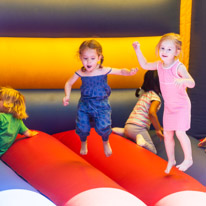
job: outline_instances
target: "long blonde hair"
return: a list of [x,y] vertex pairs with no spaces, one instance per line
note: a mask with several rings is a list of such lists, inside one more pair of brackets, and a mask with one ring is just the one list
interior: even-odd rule
[[181,55],[184,55],[181,53],[182,49],[182,41],[180,35],[175,33],[166,33],[168,34],[164,34],[161,38],[156,47],[156,54],[158,55],[160,48],[161,45],[163,41],[168,40],[169,40],[173,41],[175,45],[177,50],[179,50]]
[[26,112],[26,108],[24,96],[18,91],[8,87],[0,87],[0,100],[4,101],[3,102],[4,111],[5,113],[9,113],[13,115],[13,117],[14,117],[18,119],[26,119],[28,116]]

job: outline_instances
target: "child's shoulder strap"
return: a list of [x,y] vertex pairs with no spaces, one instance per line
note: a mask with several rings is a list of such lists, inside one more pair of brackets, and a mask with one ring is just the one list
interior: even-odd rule
[[75,72],[76,75],[80,77],[82,77],[79,73]]
[[111,66],[109,70],[106,74],[106,75],[110,73],[112,70]]

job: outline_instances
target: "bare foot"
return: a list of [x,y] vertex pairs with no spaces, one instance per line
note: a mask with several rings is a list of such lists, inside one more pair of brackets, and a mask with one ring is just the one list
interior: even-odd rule
[[192,166],[193,162],[193,160],[184,160],[181,164],[176,166],[180,171],[185,171],[190,167]]
[[143,135],[139,134],[136,136],[136,144],[142,147],[144,147],[146,145],[146,141],[145,140],[142,136]]
[[166,174],[169,174],[171,169],[172,169],[172,168],[176,163],[175,159],[174,161],[168,161],[167,167],[165,171]]
[[206,138],[204,138],[200,143],[199,141],[198,147],[206,147]]
[[141,134],[138,134],[136,137],[136,144],[154,153],[155,155],[157,153],[156,148],[151,144],[150,144],[146,141],[145,140]]
[[105,154],[107,158],[108,157],[112,154],[112,151],[109,141],[104,141],[103,143],[104,151]]
[[112,132],[121,136],[124,136],[124,128],[114,127],[113,129],[112,127]]
[[81,146],[80,153],[82,155],[87,155],[88,151],[87,145],[87,141],[83,141],[85,142],[81,142]]

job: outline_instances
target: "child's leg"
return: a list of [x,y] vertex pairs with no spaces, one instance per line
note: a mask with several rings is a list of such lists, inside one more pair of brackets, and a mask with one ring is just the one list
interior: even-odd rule
[[109,142],[109,136],[103,135],[102,134],[103,145],[105,156],[108,157],[112,154],[112,150]]
[[80,154],[82,155],[86,155],[88,153],[87,142],[87,136],[89,135],[90,131],[90,122],[89,117],[83,104],[80,104],[80,105],[77,112],[76,125],[76,132],[79,136],[81,141],[81,145]]
[[95,129],[98,134],[102,137],[103,143],[104,152],[107,157],[108,157],[112,154],[112,150],[109,141],[109,135],[110,135],[112,131],[111,126],[111,111],[110,106],[109,106],[107,101],[103,102],[101,102],[106,104],[106,108],[108,107],[109,109],[103,109],[103,107],[99,109],[98,114],[94,119],[95,123]]
[[143,147],[152,152],[155,154],[157,154],[157,151],[148,132],[145,128],[144,130],[141,131],[140,134],[139,133],[136,137],[136,142],[139,146]]
[[108,157],[112,154],[112,150],[108,139],[107,141],[103,141],[104,152],[106,157]]
[[138,145],[147,149],[156,154],[157,152],[152,140],[148,132],[147,128],[143,127],[133,124],[126,124],[125,127],[125,133],[126,137],[127,137],[131,139]]
[[176,164],[175,155],[175,146],[174,135],[174,131],[164,131],[164,139],[165,147],[168,159],[168,162],[167,167],[165,171],[165,173],[169,174],[171,169],[172,169],[172,167]]
[[186,171],[193,163],[192,154],[191,143],[189,138],[186,133],[187,132],[181,131],[176,131],[176,135],[178,139],[179,140],[184,153],[184,160],[181,164],[177,166],[178,169],[182,171]]
[[124,128],[114,127],[113,129],[112,127],[112,132],[119,135],[124,137]]
[[136,143],[136,138],[137,134],[141,133],[142,129],[144,129],[144,128],[134,124],[126,124],[124,129],[125,135],[126,137],[130,139],[134,142]]
[[81,145],[80,154],[83,155],[87,155],[88,152],[87,141],[81,141]]

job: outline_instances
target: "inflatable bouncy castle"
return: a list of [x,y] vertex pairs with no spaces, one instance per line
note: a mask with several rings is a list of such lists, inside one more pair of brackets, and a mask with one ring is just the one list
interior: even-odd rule
[[[1,71],[0,86],[10,86],[20,91],[25,97],[29,118],[24,123],[29,128],[40,132],[34,137],[17,140],[1,158],[0,165],[0,206],[22,205],[63,206],[146,206],[163,206],[206,205],[206,168],[204,164],[206,155],[203,149],[197,147],[199,140],[206,136],[204,124],[205,120],[204,87],[204,54],[203,50],[205,26],[204,18],[205,2],[192,0],[130,0],[126,1],[120,0],[103,1],[83,0],[78,1],[68,0],[16,0],[8,1],[2,0],[0,4],[0,52],[1,58],[0,65]],[[88,140],[88,154],[84,156],[79,154],[81,141],[75,131],[75,121],[78,101],[80,96],[80,81],[76,82],[72,90],[70,103],[68,107],[63,106],[62,101],[64,94],[64,85],[67,80],[75,71],[81,67],[81,63],[77,56],[78,47],[84,40],[95,39],[100,42],[103,48],[104,59],[104,65],[116,68],[139,68],[137,75],[128,77],[116,76],[109,76],[108,82],[112,90],[109,100],[112,108],[112,127],[123,127],[136,102],[135,91],[142,84],[145,71],[139,66],[132,44],[135,40],[144,45],[143,51],[148,60],[152,61],[156,60],[155,47],[162,35],[171,32],[179,33],[183,41],[183,55],[181,61],[186,65],[196,82],[196,88],[188,91],[192,104],[192,121],[191,128],[188,132],[192,145],[194,164],[184,173],[174,167],[169,175],[164,173],[167,163],[167,158],[163,142],[159,140],[151,128],[150,132],[157,150],[157,155],[137,145],[133,142],[116,134],[110,134],[110,143],[112,147],[113,153],[110,157],[105,157],[103,150],[101,138],[92,127]],[[178,163],[184,159],[179,142],[176,141],[176,154]],[[162,106],[158,114],[162,121]]]

